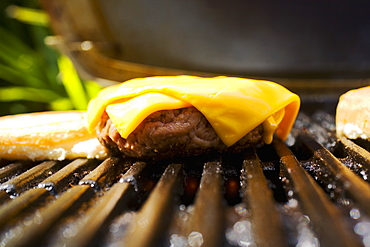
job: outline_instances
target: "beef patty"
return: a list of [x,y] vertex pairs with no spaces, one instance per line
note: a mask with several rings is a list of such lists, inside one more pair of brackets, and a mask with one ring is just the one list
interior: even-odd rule
[[173,110],[164,110],[156,112],[147,117],[126,139],[122,138],[106,114],[101,124],[101,129],[98,135],[99,140],[107,147],[114,152],[119,152],[128,157],[152,159],[160,159],[176,157],[194,156],[214,151],[223,152],[237,152],[243,149],[262,143],[262,137],[263,129],[262,124],[258,126],[232,146],[227,147],[217,135],[215,131],[206,118],[194,107],[190,107]]

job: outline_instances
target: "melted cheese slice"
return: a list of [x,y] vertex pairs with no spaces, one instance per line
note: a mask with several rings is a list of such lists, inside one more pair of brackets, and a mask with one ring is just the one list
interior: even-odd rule
[[288,136],[299,110],[300,104],[300,97],[278,84],[267,81],[227,77],[204,78],[191,76],[167,76],[165,77],[153,77],[133,79],[104,89],[90,102],[87,110],[89,131],[95,132],[102,116],[106,112],[122,137],[126,139],[145,118],[156,111],[176,109],[192,106],[196,107],[208,120],[222,141],[228,146],[232,145],[260,124],[264,126],[264,143],[270,143],[275,132],[278,137],[285,140]]

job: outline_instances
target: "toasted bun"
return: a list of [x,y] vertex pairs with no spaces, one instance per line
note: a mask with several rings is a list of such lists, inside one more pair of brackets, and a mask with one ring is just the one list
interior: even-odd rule
[[350,139],[355,139],[359,138],[367,140],[370,140],[370,86],[352,90],[347,92],[340,97],[336,112],[336,130],[338,136],[344,136]]
[[15,160],[19,159],[42,160],[59,160],[79,158],[78,157],[104,159],[107,155],[107,151],[99,142],[96,137],[88,132],[86,126],[86,113],[83,111],[66,111],[62,112],[45,112],[14,115],[10,116],[0,117],[0,159],[4,159]]

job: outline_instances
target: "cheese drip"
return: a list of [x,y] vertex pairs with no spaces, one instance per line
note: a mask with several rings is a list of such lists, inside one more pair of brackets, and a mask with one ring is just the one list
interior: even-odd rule
[[273,82],[229,77],[204,78],[191,76],[169,76],[167,77],[154,77],[135,79],[103,89],[89,104],[87,112],[89,131],[94,132],[104,112],[106,112],[122,137],[126,138],[150,114],[160,110],[168,110],[194,106],[206,117],[222,141],[229,147],[262,123],[265,131],[263,139],[265,143],[271,143],[274,132],[281,139],[286,139],[291,129],[299,110],[300,102],[299,97],[280,85]]

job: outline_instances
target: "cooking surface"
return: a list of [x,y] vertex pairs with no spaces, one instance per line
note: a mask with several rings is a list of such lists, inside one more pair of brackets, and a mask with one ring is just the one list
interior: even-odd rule
[[[360,1],[326,2],[317,11],[309,0],[299,3],[266,3],[245,6],[246,1],[238,1],[243,7],[239,8],[220,1],[213,1],[210,13],[207,1],[163,2],[161,9],[143,1],[125,1],[119,8],[117,1],[73,1],[42,1],[50,16],[56,36],[50,39],[62,52],[70,57],[83,77],[107,84],[143,76],[188,74],[211,76],[221,73],[274,80],[299,94],[302,100],[302,110],[286,143],[276,140],[271,144],[238,154],[219,154],[153,163],[145,161],[111,157],[103,161],[83,159],[41,162],[0,160],[0,246],[254,246],[370,246],[370,193],[369,180],[370,152],[348,139],[336,139],[334,121],[335,107],[339,96],[350,88],[368,85],[370,24],[367,12],[369,5]],[[223,16],[222,23],[216,14]]]
[[369,239],[370,189],[368,182],[370,153],[345,138],[339,142],[334,135],[334,121],[333,116],[320,111],[312,115],[300,114],[287,144],[276,140],[270,145],[247,151],[242,154],[228,154],[152,163],[134,160],[127,160],[113,157],[103,161],[79,159],[71,161],[19,162],[1,161],[0,178],[0,217],[1,243],[10,246],[99,246],[154,246],[219,246],[293,246],[307,244],[326,246],[360,246]]

